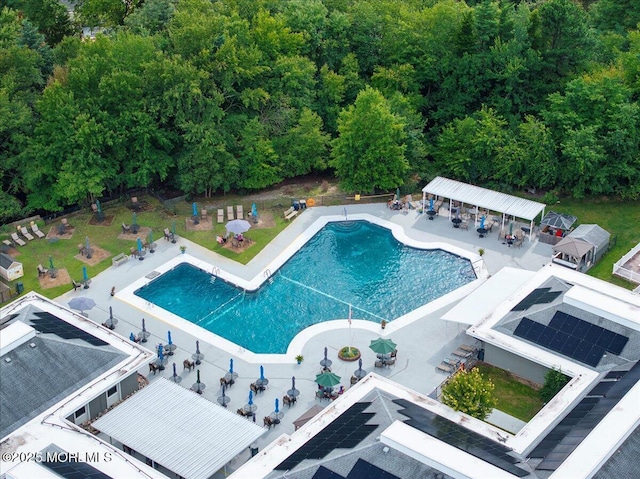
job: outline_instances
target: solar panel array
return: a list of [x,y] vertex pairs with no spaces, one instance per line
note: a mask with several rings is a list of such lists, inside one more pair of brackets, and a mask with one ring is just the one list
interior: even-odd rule
[[550,292],[551,288],[545,287],[547,288],[538,288],[534,290],[515,306],[513,307],[511,311],[524,311],[528,309],[532,306],[538,304],[547,304],[551,302],[557,298],[562,293],[558,291]]
[[384,470],[368,462],[361,458],[360,457],[354,466],[346,477],[336,473],[321,465],[311,479],[400,479],[399,477]]
[[33,312],[34,317],[30,318],[33,327],[37,330],[43,333],[49,333],[54,334],[64,339],[80,339],[94,346],[103,346],[108,344],[106,342],[82,330],[47,312]]
[[322,459],[336,448],[352,448],[356,446],[379,426],[365,424],[376,414],[363,412],[372,402],[360,402],[353,405],[312,438],[303,446],[292,454],[274,469],[279,470],[288,470],[292,469],[305,459]]
[[508,453],[512,450],[503,445],[440,416],[403,399],[397,399],[392,402],[404,407],[398,412],[410,418],[405,423],[431,436],[478,458],[518,477],[529,476],[529,472],[515,465],[521,461]]
[[599,423],[606,416],[640,379],[640,362],[637,362],[628,372],[620,371],[612,372],[595,386],[586,396],[540,443],[529,455],[529,457],[544,459],[535,469],[550,471],[556,470]]
[[619,355],[628,341],[628,337],[614,332],[562,312],[557,310],[548,326],[531,320],[525,317],[521,319],[513,334],[517,336],[554,351],[594,367],[598,364],[606,351]]
[[43,466],[65,479],[111,479],[111,476],[105,474],[86,462],[76,461],[66,461],[64,462],[42,462]]

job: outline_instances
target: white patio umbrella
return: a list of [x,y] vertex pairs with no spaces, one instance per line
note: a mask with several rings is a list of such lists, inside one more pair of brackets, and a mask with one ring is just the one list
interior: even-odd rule
[[247,231],[251,228],[251,224],[245,220],[231,220],[226,225],[226,230],[230,232],[235,234],[239,234],[243,233]]

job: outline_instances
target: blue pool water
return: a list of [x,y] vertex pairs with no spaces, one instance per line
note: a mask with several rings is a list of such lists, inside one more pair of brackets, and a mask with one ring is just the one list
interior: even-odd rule
[[321,230],[273,275],[273,282],[266,282],[257,292],[246,292],[196,267],[186,264],[179,265],[135,292],[138,296],[256,353],[285,353],[290,342],[296,334],[308,326],[328,320],[348,318],[350,304],[353,318],[379,322],[383,319],[390,321],[407,313],[476,279],[470,260],[439,250],[421,250],[405,246],[394,239],[389,230],[364,221],[330,223]]

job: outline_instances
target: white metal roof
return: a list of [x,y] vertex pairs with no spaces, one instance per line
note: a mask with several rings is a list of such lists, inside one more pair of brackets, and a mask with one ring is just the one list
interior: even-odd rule
[[472,205],[524,219],[532,220],[546,208],[545,204],[502,193],[450,179],[442,177],[436,177],[428,184],[423,188],[423,192],[462,202],[468,205]]
[[266,433],[266,429],[236,414],[165,378],[160,378],[126,400],[92,424],[95,428],[181,476],[190,479],[209,478],[237,455],[246,449],[261,436]]

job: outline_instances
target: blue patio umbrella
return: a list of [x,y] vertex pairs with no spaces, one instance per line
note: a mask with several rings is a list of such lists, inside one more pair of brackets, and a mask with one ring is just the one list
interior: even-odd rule
[[270,418],[273,420],[280,420],[284,415],[284,413],[279,410],[279,400],[277,397],[275,400],[275,407],[274,412],[270,413]]
[[139,261],[144,259],[142,254],[143,246],[142,242],[140,238],[138,238],[137,241],[137,247]]
[[164,356],[163,352],[163,348],[161,344],[159,344],[157,354],[158,352],[158,358],[155,363],[161,371],[165,369],[164,366],[167,362],[167,360]]
[[244,408],[245,413],[252,413],[256,411],[257,410],[257,406],[253,404],[253,391],[249,391],[248,402],[244,407],[243,410]]
[[173,374],[171,377],[171,381],[172,379],[175,383],[179,383],[182,381],[182,377],[180,377],[177,373],[176,367],[176,363],[174,361],[173,366]]
[[252,203],[252,216],[257,218],[258,214],[257,208],[255,203]]
[[266,386],[269,382],[269,380],[264,377],[264,368],[261,364],[260,369],[260,375],[259,379],[256,380],[255,384],[260,387],[261,386]]
[[237,379],[238,375],[238,373],[234,372],[233,367],[233,358],[231,358],[230,361],[229,370],[225,375],[224,377],[226,381],[231,381]]
[[172,341],[171,333],[172,332],[168,331],[168,344],[163,348],[166,350],[168,355],[173,355],[175,350],[177,347]]
[[484,229],[485,219],[486,218],[485,215],[482,215],[480,223],[480,228],[483,229]]
[[253,405],[253,391],[251,391],[249,392],[248,403],[249,405]]
[[129,339],[134,342],[136,342],[136,337],[135,337],[133,332],[131,332],[130,335]]
[[260,379],[262,380],[266,379],[264,377],[264,368],[261,364],[260,369]]
[[233,374],[234,370],[233,372],[233,358],[230,359],[229,373]]
[[195,201],[192,205],[193,215],[194,217],[198,215],[198,211],[196,202]]
[[83,271],[83,275],[84,289],[88,289],[89,287],[89,281],[88,274],[86,266],[83,266],[82,271]]
[[429,210],[432,211],[433,211],[434,207],[434,203],[433,198],[430,198],[429,206]]

